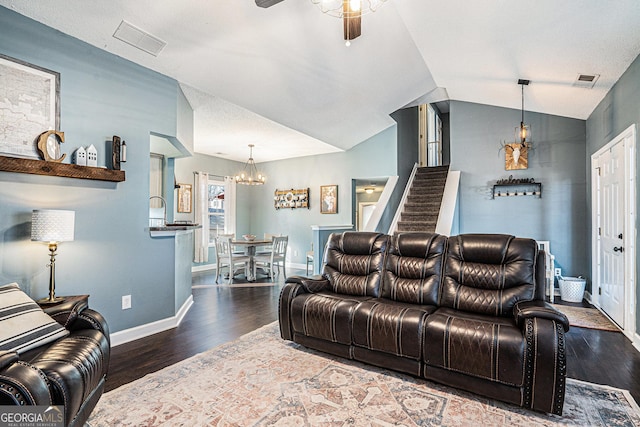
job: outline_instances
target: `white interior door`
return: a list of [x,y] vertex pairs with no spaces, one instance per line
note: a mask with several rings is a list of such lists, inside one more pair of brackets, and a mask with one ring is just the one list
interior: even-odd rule
[[600,172],[599,181],[600,201],[600,223],[599,227],[600,239],[600,301],[601,308],[620,326],[624,329],[625,277],[624,237],[626,232],[625,227],[624,214],[625,210],[624,195],[625,188],[624,181],[625,174],[624,161],[624,143],[621,141],[600,155],[597,161]]

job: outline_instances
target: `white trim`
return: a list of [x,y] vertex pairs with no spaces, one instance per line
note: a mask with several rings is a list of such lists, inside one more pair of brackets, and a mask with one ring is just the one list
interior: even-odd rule
[[415,163],[403,193],[403,195],[391,224],[390,225],[389,230],[387,234],[393,235],[397,228],[397,224],[399,221],[405,204],[409,194],[409,192],[418,169],[418,163]]
[[115,347],[119,345],[139,339],[154,334],[177,327],[181,322],[186,314],[193,304],[193,297],[191,294],[178,311],[175,316],[163,319],[131,328],[116,332],[110,334],[111,347]]
[[442,235],[450,236],[453,224],[458,195],[459,184],[461,173],[460,171],[449,171],[447,176],[440,208],[437,222],[435,232]]
[[192,266],[191,271],[193,272],[191,273],[198,272],[213,270],[216,270],[216,264],[204,264],[202,265]]
[[632,341],[633,345],[638,352],[640,352],[640,335],[637,334],[637,332],[634,336]]
[[387,181],[383,190],[378,200],[370,218],[364,228],[365,231],[375,231],[380,221],[392,195],[399,178],[398,176],[390,176]]
[[354,226],[351,224],[349,225],[311,225],[311,229],[314,231],[319,230],[336,230],[345,229],[350,230],[348,229],[353,229]]
[[[592,221],[592,292],[592,303],[600,309],[599,293],[594,291],[599,287],[600,270],[599,259],[599,246],[600,241],[597,230],[598,226],[598,185],[596,159],[603,153],[620,142],[624,143],[624,156],[625,162],[624,166],[625,180],[624,198],[625,214],[625,233],[623,240],[625,263],[625,276],[624,335],[636,345],[636,310],[635,306],[636,298],[636,240],[637,230],[635,226],[636,222],[636,201],[635,197],[636,191],[636,125],[632,124],[595,153],[591,155],[592,192],[591,197],[592,209],[591,213]],[[627,138],[631,139],[628,144],[624,142]]]

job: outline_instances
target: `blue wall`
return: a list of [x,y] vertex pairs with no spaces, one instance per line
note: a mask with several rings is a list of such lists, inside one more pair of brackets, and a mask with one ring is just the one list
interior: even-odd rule
[[[146,229],[148,224],[149,170],[149,132],[175,136],[179,88],[176,81],[93,47],[6,9],[0,7],[0,53],[56,71],[60,73],[61,130],[65,132],[66,142],[61,145],[68,158],[76,148],[94,143],[99,153],[99,165],[105,165],[106,141],[116,134],[127,141],[128,161],[124,165],[126,181],[118,184],[75,179],[0,172],[0,283],[16,281],[34,298],[46,296],[48,287],[47,249],[45,245],[30,241],[31,210],[38,208],[71,209],[76,211],[75,241],[61,244],[57,261],[57,295],[90,294],[90,306],[105,314],[113,332],[173,316],[185,293],[175,289],[174,239],[151,239]],[[132,310],[121,311],[121,295],[132,294]]]
[[[452,101],[450,110],[451,170],[461,170],[459,211],[460,233],[504,233],[550,241],[551,252],[555,255],[557,266],[563,268],[563,275],[589,275],[589,257],[587,229],[589,218],[587,212],[586,188],[585,121],[543,114],[525,112],[525,121],[531,125],[534,150],[529,153],[529,169],[517,171],[506,171],[504,150],[499,152],[501,141],[513,142],[515,128],[520,122],[521,111],[471,103]],[[497,180],[511,175],[515,178],[533,178],[543,184],[542,198],[526,196],[491,199],[491,187]]]
[[[587,156],[585,160],[589,183],[591,182],[590,169],[590,156],[596,152],[623,131],[633,124],[637,126],[640,121],[640,55],[629,67],[592,113],[587,121]],[[640,330],[640,292],[636,290],[636,335]],[[589,249],[591,242],[591,222],[585,232],[588,237]],[[640,262],[640,251],[636,251],[636,279],[638,275],[637,269]],[[640,195],[636,193],[637,211],[640,206]],[[638,190],[638,176],[636,176],[636,185]],[[638,168],[638,157],[636,157],[636,168]],[[588,211],[591,212],[591,206],[589,201]],[[638,146],[636,141],[636,153]]]
[[[393,176],[397,175],[396,150],[397,127],[393,126],[345,152],[306,157],[263,163],[258,166],[267,175],[267,184],[249,188],[250,232],[257,235],[268,233],[289,235],[288,257],[292,263],[305,264],[305,254],[310,248],[312,237],[311,225],[345,225],[352,224],[352,179],[361,179]],[[310,188],[310,209],[274,209],[274,190],[306,188]],[[320,185],[338,185],[338,214],[320,214]],[[317,251],[323,248],[313,248]]]

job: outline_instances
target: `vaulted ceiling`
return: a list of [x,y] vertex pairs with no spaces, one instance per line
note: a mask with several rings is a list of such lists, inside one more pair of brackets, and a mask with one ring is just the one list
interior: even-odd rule
[[[346,47],[342,38],[342,21],[322,13],[310,0],[286,0],[269,8],[258,8],[253,0],[109,0],[58,0],[54,1],[0,0],[0,4],[84,41],[178,80],[195,111],[195,151],[241,161],[247,158],[249,142],[255,144],[254,156],[258,162],[348,149],[395,123],[388,115],[399,108],[418,103],[457,100],[519,109],[521,100],[518,77],[532,80],[525,92],[525,110],[585,119],[640,52],[640,2],[636,0],[483,0],[389,0],[380,10],[362,17],[362,35]],[[113,37],[122,19],[167,43],[156,57]],[[593,89],[574,87],[578,74],[596,74],[600,76]]]

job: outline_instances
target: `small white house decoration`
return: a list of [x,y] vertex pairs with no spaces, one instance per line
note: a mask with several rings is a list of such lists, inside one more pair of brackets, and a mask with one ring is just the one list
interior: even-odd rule
[[87,156],[86,151],[83,147],[79,147],[75,152],[74,154],[75,160],[75,164],[77,165],[86,166],[87,164]]
[[86,153],[86,162],[87,166],[97,167],[97,151],[93,144],[87,148]]

